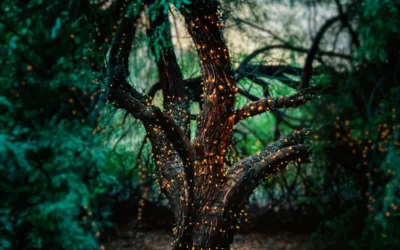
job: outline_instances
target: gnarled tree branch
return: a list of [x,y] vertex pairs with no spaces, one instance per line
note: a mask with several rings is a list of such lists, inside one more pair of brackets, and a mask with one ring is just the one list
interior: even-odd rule
[[279,108],[286,108],[297,107],[314,98],[315,98],[316,88],[311,88],[299,92],[295,94],[290,96],[270,97],[260,99],[243,107],[236,110],[234,114],[234,122],[236,123],[244,119],[258,115],[265,112],[272,111]]
[[304,160],[307,156],[308,146],[304,144],[306,136],[310,134],[312,130],[304,130],[306,131],[296,132],[291,134],[279,140],[275,143],[259,153],[255,155],[247,157],[238,162],[228,170],[227,175],[228,180],[225,186],[226,191],[224,199],[225,203],[234,204],[239,207],[243,206],[249,196],[258,185],[261,180],[269,175],[277,172],[286,167],[288,163],[295,160],[300,161]]
[[[147,129],[154,132],[161,131],[172,144],[174,148],[179,155],[185,165],[190,165],[194,157],[194,151],[188,138],[183,131],[173,119],[158,108],[149,104],[149,99],[141,94],[125,80],[129,72],[126,62],[128,61],[129,55],[131,49],[132,37],[134,33],[134,20],[131,16],[132,10],[128,10],[127,14],[121,20],[116,32],[111,46],[110,47],[106,71],[106,83],[108,87],[108,100],[116,106],[125,110],[137,119],[141,120]],[[140,12],[135,12],[135,17],[138,18]]]

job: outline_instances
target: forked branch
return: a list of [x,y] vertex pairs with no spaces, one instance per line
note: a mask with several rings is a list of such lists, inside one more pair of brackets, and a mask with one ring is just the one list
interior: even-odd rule
[[[150,27],[147,32],[150,40],[150,47],[152,50],[155,57],[158,71],[159,81],[159,86],[163,92],[164,99],[163,103],[166,114],[167,113],[182,127],[180,128],[189,134],[189,104],[190,106],[188,95],[187,86],[184,84],[182,74],[174,51],[171,34],[171,28],[167,12],[166,14],[162,8],[159,8],[155,10],[158,12],[155,18],[149,17],[150,23]],[[162,37],[163,42],[159,42],[156,36]]]
[[108,61],[106,67],[106,82],[108,89],[108,100],[116,106],[125,110],[137,119],[141,120],[144,124],[154,130],[159,130],[163,131],[178,153],[182,160],[186,164],[190,164],[193,158],[193,150],[189,140],[185,135],[181,128],[177,125],[173,119],[158,108],[149,104],[149,99],[141,94],[126,81],[129,72],[127,63],[131,49],[132,39],[135,30],[133,21],[139,17],[140,11],[135,12],[132,4],[132,9],[128,10],[126,15],[122,17],[116,32],[111,46],[109,52]]

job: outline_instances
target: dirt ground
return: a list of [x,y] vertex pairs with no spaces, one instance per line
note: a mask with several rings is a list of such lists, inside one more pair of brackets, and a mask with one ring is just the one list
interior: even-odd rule
[[[259,233],[250,233],[245,235],[236,235],[231,250],[262,250],[266,249],[271,250],[303,250],[307,249],[308,235],[292,235],[286,234],[270,235]],[[165,231],[159,230],[157,231],[151,231],[147,232],[139,231],[128,231],[120,232],[118,237],[109,241],[108,243],[104,245],[103,250],[169,250],[173,239],[171,234]]]

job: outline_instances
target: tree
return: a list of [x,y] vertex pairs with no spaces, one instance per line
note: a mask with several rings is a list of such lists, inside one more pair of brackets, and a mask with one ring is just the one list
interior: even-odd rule
[[[337,219],[324,212],[331,208],[323,207],[323,225],[338,235],[340,246],[343,230],[347,234],[346,245],[364,247],[373,242],[376,249],[398,245],[395,218],[399,196],[397,168],[398,159],[398,119],[399,5],[389,0],[346,1],[305,1],[312,6],[336,6],[337,14],[321,24],[307,49],[300,47],[296,37],[282,30],[285,39],[257,24],[257,1],[225,0],[170,0],[158,1],[146,0],[80,1],[58,0],[51,4],[41,0],[21,1],[17,4],[10,0],[1,2],[0,29],[3,35],[0,39],[3,65],[0,78],[0,163],[1,181],[0,242],[1,248],[55,248],[98,249],[100,232],[104,229],[114,197],[133,186],[133,176],[140,163],[128,169],[124,163],[142,157],[147,139],[151,143],[159,187],[168,199],[176,219],[174,249],[227,249],[241,223],[247,219],[243,209],[250,195],[262,180],[283,170],[293,161],[297,167],[295,179],[302,178],[306,191],[322,203],[326,197],[343,212]],[[271,36],[274,42],[249,53],[234,69],[223,32],[225,14],[230,14],[223,4],[250,5],[254,21],[233,18],[236,25],[250,27]],[[271,136],[276,142],[254,155],[239,160],[231,155],[241,146],[235,134],[249,135],[242,130],[252,117],[270,112],[277,122]],[[173,44],[172,24],[168,13],[173,5],[183,17],[198,60],[201,77],[186,77]],[[130,74],[137,68],[129,62],[144,35],[157,69],[158,81],[144,92],[130,81]],[[147,133],[137,153],[126,150],[122,156],[114,151],[137,121],[141,122]],[[292,63],[277,64],[255,63],[256,59],[274,50],[290,51]],[[290,118],[285,109],[302,106],[327,90],[331,96],[324,95],[317,107],[307,105],[299,112],[315,118],[316,124],[296,117]],[[313,168],[319,177],[301,176],[312,145]],[[322,123],[329,124],[312,136],[321,139],[310,146],[306,137]],[[294,94],[277,97],[273,87],[278,82]],[[347,54],[337,53],[336,46],[346,33]],[[305,54],[304,64],[298,65],[293,52]],[[247,82],[258,86],[262,95],[245,88]],[[125,131],[116,126],[130,122],[129,114],[136,119]],[[154,97],[161,91],[164,102],[160,105]],[[252,103],[237,108],[244,97]],[[121,124],[115,114],[121,115],[118,109],[125,110]],[[272,9],[278,1],[270,0],[265,5]],[[292,191],[295,184],[288,185],[283,177],[286,190]],[[192,104],[198,104],[201,113],[193,112]],[[107,137],[104,133],[117,128],[118,132]],[[128,188],[122,188],[119,182],[128,183]],[[128,190],[123,197],[130,197],[132,190]],[[113,167],[123,169],[115,175]],[[389,241],[381,244],[382,236]],[[105,105],[107,100],[116,107]],[[323,51],[322,46],[334,48]],[[352,207],[345,204],[350,198]]]
[[[174,249],[228,249],[248,198],[261,180],[283,169],[291,162],[306,160],[308,147],[304,141],[310,130],[298,131],[281,139],[258,154],[243,159],[228,167],[226,157],[234,125],[249,117],[283,108],[297,107],[314,98],[317,90],[308,87],[312,72],[312,63],[318,51],[318,45],[326,29],[340,19],[336,17],[331,19],[321,28],[307,57],[302,73],[299,92],[293,95],[272,98],[268,96],[258,99],[252,103],[236,110],[234,108],[235,98],[239,90],[236,83],[250,68],[249,62],[258,54],[276,47],[290,47],[289,45],[269,46],[253,53],[243,61],[236,72],[232,69],[232,65],[226,43],[223,37],[218,1],[184,1],[175,3],[184,17],[187,29],[194,43],[200,62],[202,79],[183,79],[172,45],[169,21],[163,6],[147,1],[127,7],[126,13],[120,20],[109,49],[104,77],[108,90],[107,99],[117,107],[123,109],[143,123],[152,146],[152,153],[157,165],[158,182],[162,191],[170,201],[176,221]],[[153,46],[153,52],[156,58],[159,80],[157,87],[161,89],[164,97],[164,111],[152,104],[152,97],[139,93],[127,80],[129,69],[128,61],[135,31],[135,24],[144,6],[155,9],[157,14],[150,17],[150,27],[148,36],[157,31],[164,41]],[[194,141],[190,141],[190,105],[193,100],[201,100],[201,113],[196,117],[197,125]],[[280,71],[279,67],[261,66],[266,70]]]

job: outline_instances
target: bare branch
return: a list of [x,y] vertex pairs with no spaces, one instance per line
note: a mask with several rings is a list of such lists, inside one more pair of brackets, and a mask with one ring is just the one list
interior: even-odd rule
[[[306,130],[295,132],[285,137],[280,139],[273,144],[269,146],[264,150],[258,154],[245,158],[238,162],[231,168],[230,169],[227,174],[228,175],[232,174],[235,170],[235,168],[241,168],[245,165],[246,162],[250,162],[255,163],[262,159],[261,158],[269,155],[281,149],[292,146],[296,145],[300,145],[304,143],[306,136],[310,135],[312,131],[311,129],[306,129]],[[254,165],[249,165],[246,167],[250,167]]]
[[282,43],[287,44],[287,42],[283,39],[281,38],[273,32],[271,30],[263,28],[253,23],[243,19],[237,18],[235,18],[234,21],[238,24],[244,23],[245,24],[258,30],[266,33],[270,35],[275,39]]
[[236,123],[244,119],[258,115],[265,112],[272,111],[279,108],[286,108],[297,107],[314,98],[315,98],[315,94],[316,90],[315,88],[309,88],[311,89],[304,90],[293,95],[289,96],[283,96],[274,98],[274,97],[263,98],[250,104],[236,110],[234,114],[234,122]]
[[[107,67],[106,83],[109,89],[108,100],[116,106],[125,110],[137,119],[141,120],[146,126],[154,130],[158,130],[163,131],[185,164],[190,165],[195,155],[190,142],[182,130],[171,117],[164,113],[157,107],[149,105],[149,99],[140,94],[137,90],[127,83],[125,79],[127,75],[125,62],[127,62],[131,48],[131,42],[127,43],[132,38],[134,31],[133,19],[131,17],[129,10],[128,14],[123,17],[118,27],[109,52]],[[140,13],[136,13],[137,18]]]
[[259,153],[255,155],[247,157],[238,162],[228,170],[227,176],[228,180],[225,186],[227,191],[224,201],[230,204],[237,204],[238,207],[242,206],[244,202],[246,202],[248,197],[258,185],[261,180],[271,174],[278,172],[287,166],[287,164],[293,161],[303,161],[307,156],[308,146],[304,145],[305,137],[310,134],[310,130],[293,133],[283,138]]
[[190,106],[189,101],[187,88],[183,81],[182,74],[174,51],[171,34],[171,26],[168,18],[168,14],[161,9],[154,19],[150,17],[150,27],[147,32],[150,39],[150,41],[158,41],[154,36],[160,36],[163,38],[164,42],[159,43],[151,42],[150,46],[155,56],[157,65],[160,87],[163,91],[165,112],[175,119],[175,120],[188,135],[189,135],[189,128],[190,124],[188,115]]
[[342,23],[348,30],[354,44],[358,47],[360,46],[359,38],[357,32],[354,30],[349,21],[348,18],[347,14],[344,12],[342,4],[341,5],[340,0],[335,0],[335,2],[337,6],[340,17]]
[[[253,52],[242,61],[237,70],[237,72],[243,72],[245,68],[250,62],[253,59],[260,54],[267,52],[274,49],[285,49],[299,52],[304,53],[309,53],[310,50],[305,48],[298,47],[287,44],[279,44],[275,45],[271,45],[258,49]],[[329,51],[318,51],[317,55],[336,57],[347,60],[351,60],[351,57],[348,55],[338,53]]]
[[[238,68],[237,72],[245,72],[246,67],[253,58],[260,54],[268,51],[272,49],[287,49],[295,51],[308,53],[304,65],[302,72],[300,85],[300,89],[308,88],[309,84],[312,74],[312,64],[318,53],[322,55],[336,56],[345,59],[349,59],[351,57],[333,52],[319,51],[319,45],[326,31],[335,23],[340,20],[340,16],[335,16],[335,17],[328,19],[322,26],[317,33],[313,41],[312,45],[310,49],[306,49],[293,46],[287,43],[280,45],[272,45],[261,48],[255,51],[245,58],[242,62]],[[238,73],[235,78],[239,78]]]
[[177,151],[182,160],[185,164],[190,165],[192,160],[194,157],[194,151],[191,144],[189,140],[182,130],[175,122],[172,118],[155,106],[146,105],[140,102],[126,92],[122,90],[112,90],[112,98],[118,103],[118,107],[123,109],[130,113],[134,117],[142,121],[146,125],[157,131],[159,130],[164,132],[167,137]]
[[319,49],[319,45],[326,31],[334,24],[341,19],[340,18],[339,16],[335,16],[335,17],[328,19],[322,26],[317,33],[314,39],[311,47],[307,55],[303,69],[303,71],[301,77],[300,89],[308,88],[309,87],[309,83],[311,79],[312,73],[312,64],[316,56]]

